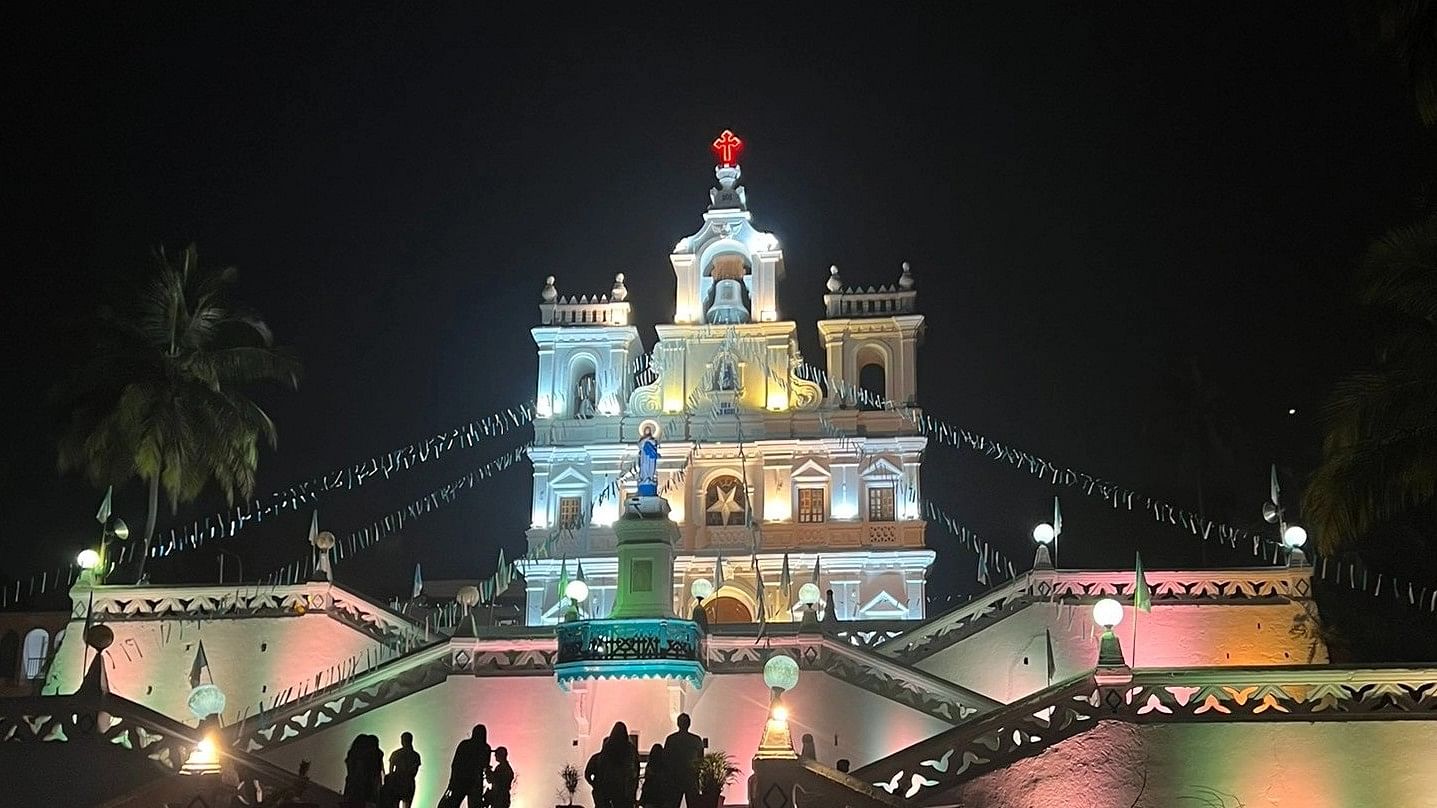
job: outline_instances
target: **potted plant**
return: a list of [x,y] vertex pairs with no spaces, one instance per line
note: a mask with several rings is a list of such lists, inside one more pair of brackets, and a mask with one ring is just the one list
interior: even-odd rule
[[581,772],[572,764],[565,764],[558,773],[564,788],[556,794],[567,801],[563,806],[556,806],[556,808],[566,808],[574,805],[574,800],[581,778]]
[[717,808],[723,803],[723,789],[736,781],[740,770],[734,763],[732,756],[722,751],[707,752],[698,762],[700,804],[694,808]]

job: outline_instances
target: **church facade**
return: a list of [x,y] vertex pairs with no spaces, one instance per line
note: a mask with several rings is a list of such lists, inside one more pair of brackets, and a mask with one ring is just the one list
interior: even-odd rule
[[[1147,571],[1142,599],[1134,571],[1055,570],[1041,547],[1031,568],[954,608],[930,615],[922,604],[931,560],[917,498],[923,439],[891,404],[914,401],[916,343],[922,324],[910,271],[887,288],[849,289],[833,272],[819,329],[827,371],[820,375],[802,361],[776,295],[783,254],[775,238],[752,227],[732,141],[726,144],[702,227],[674,247],[675,309],[645,364],[623,276],[599,299],[562,297],[551,279],[541,295],[532,500],[525,625],[481,627],[463,619],[440,626],[414,619],[415,602],[381,603],[339,580],[279,585],[112,585],[82,574],[46,635],[45,654],[16,668],[43,682],[43,696],[0,698],[0,762],[16,804],[147,806],[183,803],[253,779],[270,794],[304,788],[311,804],[337,806],[351,742],[368,733],[388,752],[410,731],[423,758],[414,804],[435,805],[445,791],[454,746],[481,722],[517,770],[514,806],[591,805],[587,788],[565,795],[560,767],[583,767],[619,720],[644,751],[689,714],[708,751],[729,754],[740,774],[721,791],[725,804],[786,808],[1070,808],[1437,806],[1437,768],[1424,764],[1437,744],[1437,666],[1334,666],[1319,629],[1311,569],[1296,552],[1262,568]],[[833,600],[804,603],[796,591],[816,582]]]
[[738,164],[721,159],[700,228],[678,241],[669,257],[675,286],[672,322],[658,324],[651,362],[632,319],[625,275],[619,274],[608,294],[562,296],[551,275],[541,291],[540,324],[532,330],[538,353],[532,511],[529,546],[546,560],[526,564],[527,624],[555,624],[569,606],[559,584],[583,572],[589,591],[585,614],[602,618],[612,606],[616,579],[613,527],[623,498],[634,490],[635,443],[646,427],[670,447],[661,464],[659,482],[682,535],[673,586],[676,613],[690,613],[696,584],[711,622],[793,621],[799,610],[791,594],[807,581],[834,593],[833,609],[839,619],[915,619],[924,617],[926,576],[933,559],[919,510],[921,456],[926,442],[909,421],[881,403],[912,404],[915,399],[917,348],[923,325],[913,274],[906,263],[892,285],[847,289],[833,267],[824,299],[827,317],[816,324],[827,359],[827,390],[810,374],[798,350],[797,323],[783,318],[777,290],[785,259],[777,238],[754,225]]

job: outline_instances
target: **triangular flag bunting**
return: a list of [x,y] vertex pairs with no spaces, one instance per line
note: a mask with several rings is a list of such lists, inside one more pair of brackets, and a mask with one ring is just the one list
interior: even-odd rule
[[420,564],[416,562],[414,573],[411,598],[416,599],[420,597],[423,591],[423,583]]

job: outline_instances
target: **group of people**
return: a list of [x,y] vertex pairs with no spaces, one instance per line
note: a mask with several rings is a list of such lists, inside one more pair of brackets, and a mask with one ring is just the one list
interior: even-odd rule
[[508,761],[508,749],[502,746],[492,749],[488,744],[486,727],[481,724],[473,727],[469,738],[462,740],[456,747],[452,761],[449,783],[438,804],[439,808],[458,808],[463,804],[470,808],[510,808],[514,778],[514,772]]
[[342,797],[345,808],[397,808],[401,803],[407,808],[413,805],[416,777],[422,760],[413,746],[413,734],[406,732],[401,735],[401,746],[389,756],[389,771],[385,773],[384,758],[377,735],[362,734],[357,736],[351,744],[345,759],[346,775]]
[[587,762],[584,777],[593,790],[596,808],[633,808],[637,804],[643,808],[678,808],[681,800],[688,806],[699,805],[699,765],[704,753],[703,739],[690,731],[691,717],[682,713],[677,720],[678,730],[668,736],[663,744],[654,744],[650,750],[640,790],[639,755],[624,722],[617,722],[599,750]]
[[[384,772],[384,760],[377,736],[365,734],[355,737],[346,756],[346,775],[341,805],[348,808],[412,808],[421,758],[414,748],[412,733],[404,732],[401,736],[401,746],[390,755],[388,773]],[[508,761],[508,750],[503,746],[490,750],[485,725],[475,725],[470,736],[459,743],[454,754],[448,786],[439,803],[439,808],[458,808],[467,801],[468,808],[510,808],[514,772]]]

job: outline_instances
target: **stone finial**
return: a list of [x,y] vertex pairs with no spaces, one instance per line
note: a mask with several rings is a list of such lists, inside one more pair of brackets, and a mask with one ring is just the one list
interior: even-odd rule
[[902,271],[898,283],[899,288],[905,291],[911,290],[916,283],[911,271],[911,264],[905,260],[902,264]]
[[624,273],[617,273],[615,277],[614,284],[611,291],[611,299],[616,302],[622,302],[627,299],[628,291],[625,284],[625,277]]
[[839,268],[835,265],[830,265],[830,277],[827,282],[827,289],[832,293],[838,293],[842,288],[842,282],[839,276]]
[[554,303],[558,296],[555,284],[555,277],[551,275],[546,278],[545,285],[541,292],[541,299],[546,303]]

